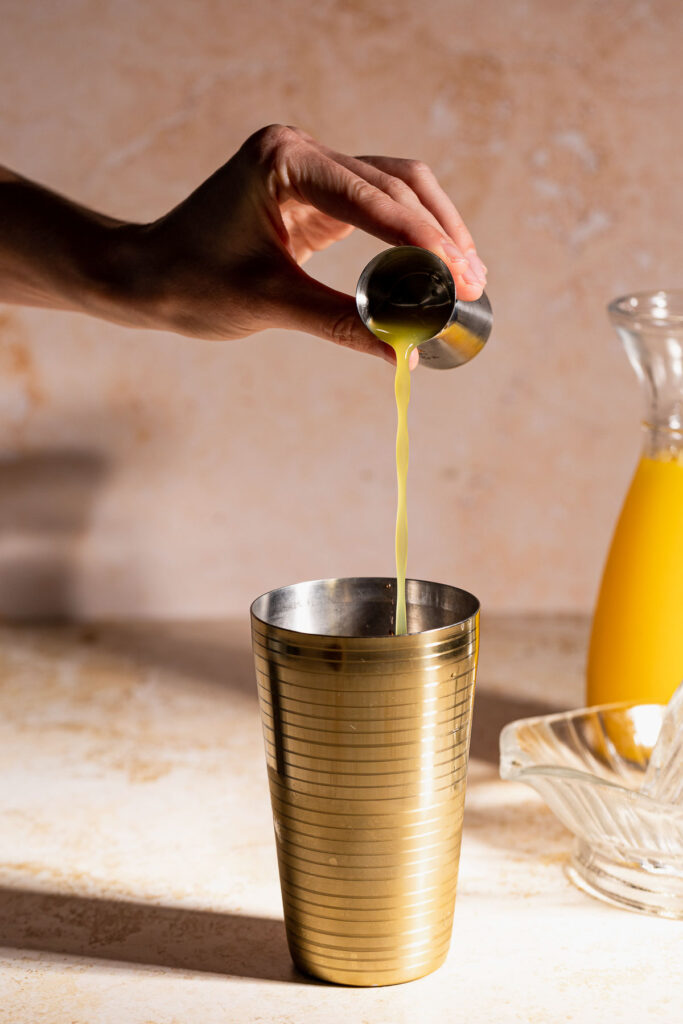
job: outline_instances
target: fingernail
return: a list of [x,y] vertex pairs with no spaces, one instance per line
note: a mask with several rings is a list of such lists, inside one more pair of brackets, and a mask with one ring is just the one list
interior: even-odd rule
[[478,273],[477,274],[470,263],[465,269],[459,271],[459,275],[467,284],[474,285],[481,287],[486,283],[485,277],[480,277]]
[[484,284],[486,283],[486,268],[474,250],[467,253],[467,257],[471,269],[477,277],[477,283]]
[[460,249],[452,243],[448,241],[444,241],[442,245],[444,252],[452,264],[466,265],[468,261]]

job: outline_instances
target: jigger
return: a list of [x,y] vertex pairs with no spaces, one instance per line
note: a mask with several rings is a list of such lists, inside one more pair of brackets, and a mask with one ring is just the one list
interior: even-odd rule
[[437,369],[455,368],[471,360],[483,347],[490,335],[492,326],[492,311],[490,302],[485,292],[477,301],[469,302],[458,299],[452,274],[444,262],[431,251],[416,246],[402,245],[383,251],[371,260],[360,275],[356,290],[356,304],[363,323],[382,341],[394,330],[409,330],[412,337],[417,337],[420,362],[426,366]]

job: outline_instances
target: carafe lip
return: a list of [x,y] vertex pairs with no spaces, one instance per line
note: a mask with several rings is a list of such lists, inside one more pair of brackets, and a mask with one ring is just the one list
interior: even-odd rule
[[654,291],[636,292],[618,297],[608,304],[608,314],[613,323],[627,327],[632,330],[665,329],[674,329],[683,331],[683,289],[661,289]]

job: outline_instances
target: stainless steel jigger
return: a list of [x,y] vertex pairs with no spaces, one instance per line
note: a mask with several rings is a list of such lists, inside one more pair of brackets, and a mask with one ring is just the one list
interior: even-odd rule
[[386,340],[387,331],[378,330],[378,325],[390,323],[399,329],[409,330],[413,336],[425,336],[418,343],[420,362],[429,367],[439,369],[453,368],[468,362],[481,350],[488,339],[492,326],[492,308],[485,293],[475,302],[458,300],[452,274],[444,262],[431,251],[419,247],[404,245],[385,250],[371,260],[360,275],[356,290],[356,303],[362,321],[380,340]]

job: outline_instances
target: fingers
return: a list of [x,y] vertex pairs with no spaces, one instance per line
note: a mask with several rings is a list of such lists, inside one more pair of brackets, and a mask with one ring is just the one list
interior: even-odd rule
[[[343,236],[345,225],[358,228],[390,244],[412,244],[431,250],[446,262],[454,276],[458,297],[470,302],[481,296],[486,276],[486,269],[478,256],[471,236],[458,212],[427,166],[415,161],[384,157],[349,157],[322,146],[300,129],[274,124],[256,133],[243,145],[241,153],[247,157],[246,175],[253,180],[254,160],[263,170],[262,185],[268,195],[263,197],[267,207],[272,203],[271,216],[282,224],[287,252],[301,263],[311,254]],[[360,345],[360,337],[368,344],[365,328],[354,327],[351,333]],[[321,328],[311,332],[320,335]]]
[[421,219],[430,222],[439,231],[448,233],[430,208],[422,202],[407,180],[380,165],[381,159],[376,163],[370,158],[347,156],[316,143],[319,150],[335,161],[376,187],[405,207],[419,215]]
[[461,247],[465,251],[475,247],[472,238],[456,208],[441,187],[431,169],[420,161],[399,158],[376,156],[361,156],[359,160],[378,168],[406,182],[441,225]]
[[334,243],[346,237],[354,230],[353,226],[334,219],[311,206],[290,200],[281,207],[281,216],[288,233],[291,252],[297,263],[301,265],[314,253],[325,249]]
[[[347,158],[341,163],[294,130],[281,128],[272,136],[267,187],[280,203],[287,198],[295,198],[313,206],[328,216],[359,228],[390,244],[411,244],[432,250],[450,266],[456,275],[468,270],[468,261],[449,235],[443,231],[433,214],[421,203],[415,204],[402,186],[400,201],[357,172],[363,162]],[[376,171],[369,164],[364,167],[366,176],[376,177]],[[390,190],[398,194],[395,184]]]
[[[274,326],[299,330],[352,349],[379,357],[395,365],[395,355],[390,346],[380,341],[364,326],[358,314],[354,298],[331,288],[311,278],[293,265],[290,272],[282,276],[282,288],[277,297],[272,300],[270,313]],[[411,370],[417,363],[418,355],[415,351],[411,364]]]
[[[445,261],[450,264],[455,279],[457,296],[469,302],[480,297],[486,282],[486,268],[478,256],[471,236],[459,214],[429,168],[417,161],[388,158],[354,158],[336,152],[313,142],[323,154],[386,194],[404,207],[423,223],[428,222],[442,235],[449,235],[457,244],[444,243],[451,258]],[[443,252],[427,245],[443,257]],[[411,186],[411,181],[415,181],[416,189]]]
[[362,156],[359,161],[377,168],[405,182],[418,199],[430,212],[441,227],[456,243],[468,260],[470,268],[463,276],[467,283],[485,285],[487,269],[477,254],[473,239],[460,214],[429,167],[420,161],[390,157]]

